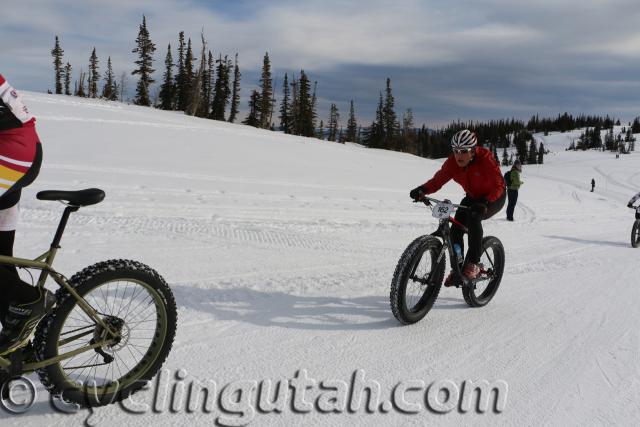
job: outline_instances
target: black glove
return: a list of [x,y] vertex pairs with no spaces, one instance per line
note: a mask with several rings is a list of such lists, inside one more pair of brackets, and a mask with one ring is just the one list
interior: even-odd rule
[[633,208],[633,204],[632,203],[628,203],[627,206],[629,208]]
[[426,188],[422,185],[417,187],[410,191],[410,198],[414,200],[415,201],[419,201],[423,199],[426,193]]
[[484,203],[476,203],[470,206],[470,208],[471,212],[475,214],[480,216],[484,216],[487,212],[487,205]]

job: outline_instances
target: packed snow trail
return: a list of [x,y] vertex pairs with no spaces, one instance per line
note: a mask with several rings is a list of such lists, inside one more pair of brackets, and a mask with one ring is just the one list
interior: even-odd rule
[[[79,425],[89,417],[90,423],[171,426],[176,424],[323,425],[498,425],[583,425],[628,424],[640,416],[640,351],[637,273],[638,252],[628,245],[634,213],[625,206],[638,184],[639,154],[565,153],[567,134],[545,136],[545,146],[552,150],[542,166],[525,166],[514,223],[506,222],[503,212],[485,223],[485,235],[498,235],[507,250],[504,278],[496,297],[483,309],[468,308],[459,290],[445,288],[424,321],[401,327],[389,311],[389,287],[394,268],[404,248],[417,236],[432,232],[438,224],[426,208],[410,203],[407,191],[430,178],[442,163],[405,154],[325,142],[123,104],[28,93],[24,96],[36,117],[45,152],[41,176],[24,193],[15,254],[34,257],[45,251],[63,207],[34,199],[38,190],[98,187],[107,191],[104,203],[82,209],[72,216],[55,266],[68,275],[101,259],[135,258],[157,269],[173,288],[179,307],[179,331],[165,368],[171,373],[164,383],[134,395],[139,415],[115,405],[69,415],[55,412],[38,382],[36,403],[18,419],[23,426]],[[502,412],[463,410],[461,403],[440,414],[428,409],[429,385],[461,387],[466,380],[507,383],[509,389]],[[270,380],[272,400],[277,381],[298,382],[303,374],[316,381],[305,393],[311,409],[290,397],[281,411],[259,409],[258,390]],[[178,394],[171,413],[171,389],[195,381],[215,380],[217,397],[211,413],[199,409],[189,413]],[[353,380],[359,375],[380,385],[380,401],[370,410],[349,411]],[[395,390],[402,388],[409,413],[390,405]],[[464,195],[452,182],[437,195],[457,201]],[[243,401],[241,390],[251,390],[251,400]],[[3,411],[0,418],[13,421],[15,416]],[[589,192],[592,177],[596,177],[596,192]],[[225,390],[241,400],[235,406]],[[163,405],[162,390],[169,390]]]

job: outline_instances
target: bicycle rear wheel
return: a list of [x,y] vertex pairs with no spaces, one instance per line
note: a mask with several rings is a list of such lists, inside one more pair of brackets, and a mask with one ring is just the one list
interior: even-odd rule
[[634,222],[631,233],[631,245],[633,248],[637,248],[640,244],[640,220],[636,219]]
[[[142,387],[157,373],[169,353],[176,333],[177,317],[176,305],[172,292],[164,280],[156,271],[141,263],[127,260],[109,260],[86,268],[72,277],[69,284],[94,308],[109,327],[120,332],[119,340],[95,349],[83,352],[37,371],[42,383],[50,393],[65,400],[84,406],[100,406],[123,400]],[[57,304],[53,311],[37,328],[35,343],[38,360],[46,360],[82,347],[103,341],[107,335],[106,330],[91,319],[80,307],[66,289],[62,288],[56,293]]]
[[500,240],[493,236],[483,237],[483,252],[480,260],[481,270],[479,275],[470,286],[464,286],[462,289],[463,296],[467,304],[472,307],[480,307],[489,303],[496,293],[501,281],[504,269],[505,258],[504,249]]
[[413,241],[403,253],[397,265],[391,285],[390,299],[392,311],[396,319],[405,324],[412,324],[422,319],[432,307],[437,297],[442,285],[444,275],[445,263],[444,258],[438,263],[437,258],[442,248],[442,243],[436,238],[432,236],[421,236]]

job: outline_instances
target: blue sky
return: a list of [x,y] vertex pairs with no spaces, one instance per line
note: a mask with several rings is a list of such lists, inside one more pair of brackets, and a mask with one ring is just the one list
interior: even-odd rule
[[[215,56],[238,53],[242,76],[242,115],[251,89],[257,86],[264,52],[269,51],[279,97],[283,74],[303,70],[318,83],[319,115],[326,120],[330,103],[336,103],[346,124],[349,100],[353,98],[360,123],[367,125],[372,121],[380,92],[384,90],[386,77],[391,78],[398,116],[411,107],[417,125],[439,126],[453,120],[483,120],[513,117],[527,119],[532,115],[554,116],[565,111],[575,114],[609,114],[626,121],[640,115],[640,30],[640,9],[633,0],[527,0],[371,0],[367,1],[323,0],[220,1],[212,0],[112,0],[107,3],[96,0],[4,0],[0,36],[5,43],[0,70],[18,89],[44,91],[53,87],[51,48],[57,34],[76,75],[82,66],[85,70],[94,45],[104,71],[107,57],[111,56],[116,73],[131,72],[135,56],[131,53],[143,13],[147,16],[148,29],[156,46],[155,79],[161,80],[167,43],[171,43],[175,53],[178,32],[183,30],[199,51],[201,29]],[[129,75],[129,87],[134,88],[135,78]]]

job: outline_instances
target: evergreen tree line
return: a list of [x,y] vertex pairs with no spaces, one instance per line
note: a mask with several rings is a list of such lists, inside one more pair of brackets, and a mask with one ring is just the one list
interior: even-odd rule
[[545,136],[550,132],[554,131],[565,132],[580,128],[591,127],[610,128],[615,125],[620,125],[620,121],[612,119],[607,115],[606,117],[583,115],[574,118],[574,117],[566,112],[561,115],[560,114],[554,119],[546,118],[540,119],[537,115],[532,117],[527,124],[527,129],[533,132],[544,132]]
[[[251,91],[248,103],[248,115],[242,120],[243,124],[265,129],[278,130],[288,134],[319,138],[343,143],[347,141],[363,144],[368,147],[406,152],[429,158],[440,158],[450,155],[450,140],[454,133],[462,129],[471,129],[476,133],[480,144],[490,147],[498,160],[497,149],[516,145],[517,157],[524,163],[532,163],[533,159],[527,146],[518,148],[521,140],[536,144],[529,132],[569,131],[580,127],[609,128],[620,123],[608,117],[560,114],[554,119],[533,116],[527,123],[516,119],[494,120],[487,122],[453,122],[441,129],[415,128],[412,110],[407,109],[400,120],[396,113],[390,78],[386,79],[385,89],[379,93],[379,99],[374,119],[368,127],[360,127],[356,120],[354,101],[350,101],[346,129],[341,126],[339,109],[335,103],[331,103],[326,131],[323,119],[318,125],[317,102],[317,82],[312,82],[303,69],[299,75],[284,73],[281,99],[277,113],[275,80],[272,75],[268,52],[264,55],[259,87]],[[143,15],[133,53],[137,53],[136,68],[130,73],[138,78],[133,102],[138,105],[181,111],[194,116],[233,122],[238,119],[240,96],[240,72],[237,52],[233,60],[221,53],[215,58],[201,33],[201,48],[197,59],[190,37],[185,41],[184,30],[178,33],[175,56],[170,42],[167,47],[161,84],[155,99],[151,99],[150,89],[154,82],[153,56],[156,50]],[[126,92],[127,74],[123,72],[117,81],[109,56],[100,92],[99,87],[100,78],[98,57],[94,46],[89,58],[88,73],[81,70],[71,90],[72,68],[69,62],[63,65],[63,52],[57,35],[52,52],[55,76],[55,93],[122,101]],[[640,133],[640,121],[637,117],[628,129],[633,133]],[[585,143],[579,146],[591,148],[595,142]],[[538,158],[537,149],[535,163],[542,163]]]
[[60,45],[59,37],[55,35],[55,40],[54,47],[51,52],[54,59],[55,87],[55,94],[73,95],[83,97],[97,98],[100,97],[109,100],[122,100],[125,78],[121,79],[120,84],[116,80],[111,61],[111,56],[107,60],[107,67],[103,78],[104,82],[102,88],[102,93],[98,89],[100,79],[99,68],[99,61],[94,47],[89,59],[88,74],[82,69],[80,69],[78,80],[75,80],[73,90],[71,87],[72,73],[73,69],[69,61],[63,66],[63,57],[64,51]]
[[[635,138],[633,135],[634,131],[632,126],[622,128],[621,132],[614,136],[614,131],[613,126],[607,129],[603,139],[601,134],[603,130],[598,124],[593,128],[588,128],[579,136],[577,140],[572,141],[567,150],[588,150],[593,149],[605,151],[610,151],[622,153],[627,153],[635,150]],[[624,138],[621,136],[624,134]]]

